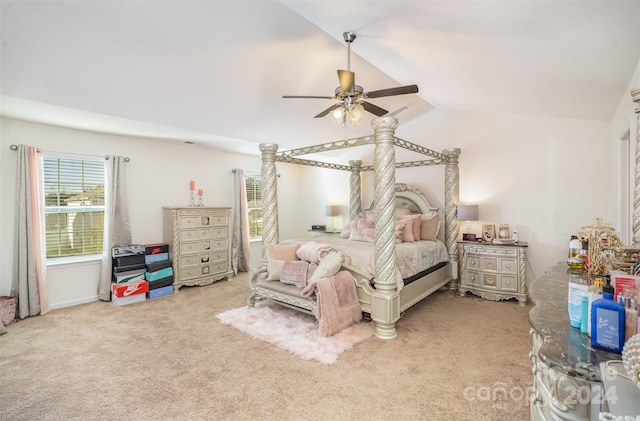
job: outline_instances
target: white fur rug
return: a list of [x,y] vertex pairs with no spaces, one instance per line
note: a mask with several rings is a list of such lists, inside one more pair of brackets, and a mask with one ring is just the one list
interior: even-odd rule
[[255,338],[269,343],[287,351],[305,360],[315,360],[324,364],[332,364],[336,362],[340,354],[357,344],[373,337],[375,328],[373,323],[361,322],[353,325],[330,337],[323,337],[318,331],[318,326],[314,317],[303,313],[274,304],[266,303],[259,303],[254,307],[241,307],[221,313],[215,316],[224,324],[230,325]]

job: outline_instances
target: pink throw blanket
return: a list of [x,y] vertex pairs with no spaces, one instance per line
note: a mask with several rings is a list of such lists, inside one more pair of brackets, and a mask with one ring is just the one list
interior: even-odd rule
[[299,247],[296,252],[297,257],[301,260],[307,261],[313,263],[318,263],[327,253],[333,249],[333,247],[329,245],[316,243],[317,242],[306,242]]
[[311,281],[302,291],[302,295],[309,296],[315,291],[317,300],[317,314],[316,316],[319,321],[319,332],[324,336],[332,336],[348,326],[361,320],[362,312],[358,299],[353,275],[348,271],[340,271],[336,275]]

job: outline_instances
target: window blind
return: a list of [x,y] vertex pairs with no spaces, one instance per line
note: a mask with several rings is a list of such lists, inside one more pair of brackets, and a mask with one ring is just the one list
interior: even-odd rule
[[105,169],[104,160],[99,158],[91,159],[82,159],[43,155],[46,234],[46,242],[47,258],[85,255],[102,253],[105,200]]

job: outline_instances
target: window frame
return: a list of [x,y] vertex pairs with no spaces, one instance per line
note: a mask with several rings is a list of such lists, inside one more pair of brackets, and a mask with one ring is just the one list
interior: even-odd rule
[[[45,236],[44,241],[47,264],[53,265],[91,261],[100,259],[104,251],[104,214],[106,210],[106,198],[105,194],[106,180],[106,170],[103,157],[72,154],[70,153],[50,152],[42,151],[42,160],[43,200],[45,224]],[[48,241],[50,235],[68,236],[72,244],[73,228],[68,225],[62,229],[58,228],[57,233],[50,233],[48,215],[62,215],[77,214],[73,217],[72,224],[80,213],[82,215],[100,213],[96,218],[92,214],[89,218],[92,224],[97,224],[94,229],[83,227],[82,234],[84,240],[85,234],[96,235],[97,240],[91,247],[83,243],[81,247],[84,252],[80,254],[65,254],[59,250],[64,246],[57,242],[57,252],[50,254],[50,241]],[[102,204],[85,204],[81,203],[77,206],[72,206],[57,204],[47,205],[47,196],[51,194],[59,194],[64,191],[59,187],[71,180],[70,186],[77,183],[81,186],[81,191],[69,191],[65,193],[77,195],[82,203],[91,200],[91,196],[85,194],[92,191]],[[66,180],[58,173],[55,177],[48,174],[50,161],[59,166],[64,160],[81,162],[83,166],[79,177],[72,177]],[[102,184],[96,184],[96,175],[102,175]],[[97,163],[102,165],[101,174],[98,169]],[[86,163],[92,164],[89,168],[84,167]],[[68,164],[67,171],[72,168],[72,164]],[[53,191],[49,186],[55,185]],[[75,208],[70,213],[70,207]],[[68,177],[68,174],[62,176]]]
[[[246,194],[245,197],[247,201],[247,213],[249,224],[249,242],[262,241],[263,224],[262,211],[262,175],[253,173],[249,174],[245,173],[244,180]],[[253,189],[254,194],[257,193],[260,195],[260,206],[251,206],[250,203],[256,201],[256,199],[250,201],[250,191],[248,183],[249,178],[250,179],[254,180],[254,187],[255,185],[255,180],[259,180],[260,190]],[[260,215],[254,224],[257,224],[256,229],[259,235],[252,235],[252,225],[251,212],[253,211],[259,211]]]

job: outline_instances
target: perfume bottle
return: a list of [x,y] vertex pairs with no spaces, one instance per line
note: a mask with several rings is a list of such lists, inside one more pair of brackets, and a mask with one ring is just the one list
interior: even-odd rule
[[623,306],[613,300],[614,289],[610,282],[610,276],[607,274],[605,280],[606,284],[603,288],[603,298],[594,301],[592,307],[591,334],[591,344],[595,347],[618,353],[622,353],[625,337],[625,311]]
[[596,276],[592,284],[588,289],[588,310],[587,308],[588,320],[587,333],[590,338],[591,335],[591,318],[592,308],[593,302],[603,297],[603,293],[604,279],[600,276]]

